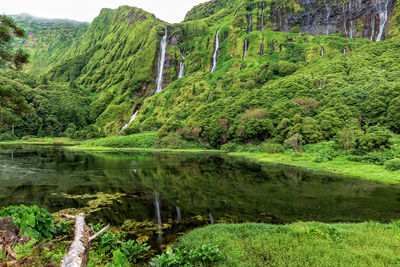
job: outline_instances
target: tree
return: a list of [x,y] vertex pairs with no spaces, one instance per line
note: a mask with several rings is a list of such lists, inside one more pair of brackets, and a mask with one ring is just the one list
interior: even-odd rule
[[0,66],[7,66],[11,68],[17,68],[17,69],[21,68],[23,64],[28,62],[28,54],[20,48],[15,49],[13,41],[14,37],[25,37],[25,30],[17,26],[15,22],[12,18],[5,15],[0,15]]

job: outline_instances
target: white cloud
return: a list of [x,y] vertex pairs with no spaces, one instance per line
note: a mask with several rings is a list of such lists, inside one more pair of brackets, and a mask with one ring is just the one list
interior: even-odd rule
[[0,13],[9,14],[29,13],[30,14],[36,16],[48,18],[66,18],[81,21],[92,21],[99,13],[102,8],[116,8],[122,5],[136,6],[154,14],[160,19],[171,23],[180,22],[182,21],[187,11],[189,11],[193,6],[206,1],[207,0],[10,0],[0,0]]

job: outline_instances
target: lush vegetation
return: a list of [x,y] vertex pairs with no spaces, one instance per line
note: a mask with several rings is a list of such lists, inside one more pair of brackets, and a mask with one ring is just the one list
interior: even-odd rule
[[400,240],[400,232],[399,223],[383,224],[370,222],[359,224],[334,224],[310,223],[297,223],[289,225],[247,224],[235,225],[221,224],[195,230],[185,235],[175,245],[176,249],[190,250],[202,244],[210,244],[217,247],[226,254],[226,258],[215,265],[218,266],[262,266],[266,264],[273,266],[330,266],[334,265],[353,266],[385,266],[398,265],[400,248],[397,244]]

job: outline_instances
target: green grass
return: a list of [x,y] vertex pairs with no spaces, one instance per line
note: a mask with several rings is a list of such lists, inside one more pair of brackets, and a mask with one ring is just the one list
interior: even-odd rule
[[226,260],[215,265],[218,266],[392,266],[400,264],[400,223],[383,224],[370,222],[369,223],[353,224],[296,223],[283,226],[251,223],[234,225],[220,224],[197,229],[183,236],[176,242],[175,246],[187,250],[199,247],[204,244],[216,245],[226,253]]
[[384,166],[375,165],[370,163],[355,162],[347,160],[342,156],[336,158],[330,161],[319,162],[315,162],[315,156],[306,153],[298,154],[290,154],[276,153],[278,154],[262,153],[236,152],[228,154],[232,156],[243,157],[261,163],[271,163],[284,164],[303,168],[311,170],[327,172],[339,174],[354,178],[360,178],[360,179],[383,183],[396,184],[400,184],[400,171],[395,171],[393,172],[386,170]]
[[69,139],[70,138],[55,138],[45,137],[43,138],[33,138],[21,139],[13,141],[2,141],[1,140],[0,145],[51,145],[68,146],[81,144],[81,141]]
[[156,140],[156,132],[144,132],[132,135],[124,136],[115,136],[92,140],[85,142],[86,145],[93,146],[109,147],[118,148],[130,147],[139,148],[153,148],[155,144]]

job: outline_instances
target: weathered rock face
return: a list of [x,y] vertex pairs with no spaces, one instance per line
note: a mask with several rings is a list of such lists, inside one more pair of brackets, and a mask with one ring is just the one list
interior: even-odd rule
[[396,0],[328,0],[324,1],[318,0],[299,0],[296,11],[294,5],[287,7],[282,6],[280,1],[275,1],[270,3],[271,10],[270,17],[271,26],[274,30],[281,31],[288,31],[297,26],[301,32],[307,32],[311,34],[317,34],[321,35],[342,32],[343,36],[350,38],[360,37],[369,38],[374,41],[379,41],[384,39],[389,28],[394,6]]

